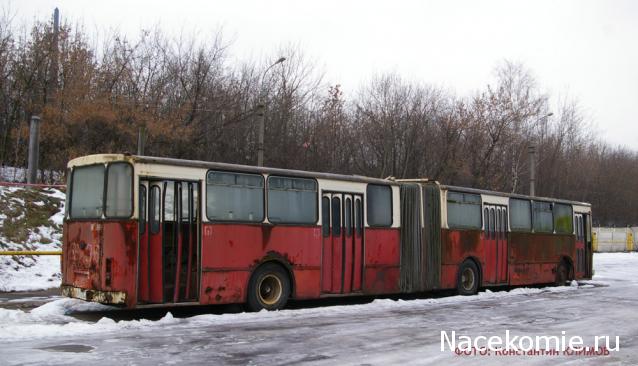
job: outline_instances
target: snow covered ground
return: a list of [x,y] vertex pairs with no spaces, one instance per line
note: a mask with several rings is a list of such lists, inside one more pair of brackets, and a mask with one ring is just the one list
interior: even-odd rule
[[[68,364],[98,362],[143,365],[172,364],[267,364],[271,365],[304,363],[324,365],[340,364],[367,365],[405,364],[410,365],[520,364],[537,365],[555,364],[628,365],[638,364],[638,253],[607,253],[594,255],[596,276],[592,280],[566,287],[524,288],[496,292],[486,291],[470,297],[457,296],[411,300],[379,299],[367,304],[331,306],[271,312],[192,316],[187,318],[175,318],[169,313],[159,320],[118,320],[120,312],[114,311],[97,321],[80,320],[72,315],[82,311],[106,311],[107,307],[59,297],[31,311],[0,309],[0,359],[6,364]],[[441,351],[441,331],[469,336],[505,336],[507,330],[514,336],[522,337],[551,336],[582,337],[585,346],[593,346],[594,336],[610,336],[612,347],[619,336],[619,350],[605,355],[560,354],[556,355],[458,355],[448,349]]]
[[[64,192],[53,188],[29,188],[0,186],[0,250],[22,250],[53,251],[61,249],[62,230],[65,196]],[[0,291],[30,291],[56,287],[60,286],[60,256],[0,256]]]

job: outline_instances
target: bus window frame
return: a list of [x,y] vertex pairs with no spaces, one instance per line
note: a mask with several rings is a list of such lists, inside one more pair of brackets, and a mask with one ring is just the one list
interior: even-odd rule
[[[554,234],[563,235],[573,235],[577,229],[573,219],[575,217],[575,213],[573,207],[573,205],[564,203],[556,202],[552,202],[551,205],[552,209],[553,231]],[[569,207],[570,211],[570,217],[572,218],[571,222],[572,226],[571,231],[561,231],[557,230],[556,219],[556,207],[557,205]]]
[[[318,179],[315,177],[307,177],[291,175],[268,174],[265,178],[265,187],[264,185],[265,192],[264,196],[265,204],[265,211],[264,220],[268,220],[269,225],[284,226],[289,226],[306,227],[308,226],[315,227],[319,225],[320,207],[321,202],[319,198],[321,190]],[[312,223],[296,222],[274,222],[270,220],[270,214],[268,205],[269,197],[268,190],[269,192],[269,181],[271,177],[281,178],[298,179],[303,179],[310,180],[314,181],[316,185],[315,196],[315,200],[316,206],[314,212],[314,220]]]
[[[68,207],[68,213],[66,217],[69,221],[75,221],[79,222],[86,221],[93,221],[97,220],[104,221],[115,221],[125,219],[132,219],[135,212],[135,201],[136,197],[134,183],[135,185],[135,172],[134,165],[127,161],[116,161],[112,162],[96,163],[91,164],[72,166],[70,175],[71,177],[70,181],[71,185],[67,193],[68,201],[67,203]],[[73,187],[72,183],[74,179],[74,175],[76,168],[90,167],[92,166],[104,166],[104,183],[102,195],[103,204],[102,205],[102,214],[100,217],[78,218],[72,216],[71,208],[73,197]],[[131,173],[131,191],[132,189],[131,198],[131,213],[127,216],[116,217],[114,216],[106,216],[106,200],[108,180],[108,169],[111,164],[115,164],[118,163],[128,164],[132,168]]]
[[[134,166],[130,162],[122,161],[112,162],[106,163],[104,188],[103,201],[103,217],[106,219],[127,219],[132,217],[135,211],[135,191],[134,187],[135,179],[135,173]],[[110,167],[115,164],[124,164],[130,166],[131,170],[131,200],[130,213],[125,216],[107,216],[106,211],[106,206],[108,190],[108,181],[109,171]]]
[[[510,227],[510,232],[525,233],[534,233],[534,225],[533,204],[533,200],[529,198],[525,198],[509,197],[507,206],[508,210],[508,219]],[[516,211],[512,209],[511,201],[514,200],[525,201],[529,204],[530,226],[527,230],[527,228],[522,229],[517,227],[512,227],[512,215]]]
[[[489,221],[485,223],[484,213],[484,209],[488,207],[488,216],[489,214],[489,210],[488,206],[493,206],[493,204],[484,201],[482,195],[480,194],[473,193],[460,190],[448,190],[445,195],[446,214],[447,228],[454,231],[462,230],[473,231],[479,231],[487,232],[487,238],[491,237],[489,230],[485,231],[485,227],[489,227]],[[463,201],[461,202],[452,201],[453,203],[460,204],[474,205],[480,207],[480,211],[479,215],[481,221],[479,226],[455,225],[450,226],[449,217],[449,205],[450,201],[449,197],[449,193],[459,194],[463,196]],[[465,203],[464,199],[465,195],[478,196],[480,202],[476,203]]]
[[[162,193],[163,187],[160,185],[161,181],[156,183],[151,183],[148,190],[148,202],[149,208],[148,210],[149,234],[154,235],[160,233],[161,229],[161,225],[163,221],[163,191]],[[159,197],[159,204],[157,210],[159,215],[157,220],[155,219],[156,209],[151,210],[150,207],[153,206],[154,208],[154,201],[150,198],[155,198],[155,196]],[[156,187],[158,194],[154,195],[153,192]]]
[[[96,166],[102,166],[104,169],[104,179],[106,179],[106,168],[105,163],[96,163],[92,164],[82,165],[75,166],[71,168],[71,182],[70,188],[67,193],[68,201],[66,204],[68,207],[68,216],[69,220],[78,221],[87,221],[100,220],[104,219],[105,198],[106,192],[105,186],[103,186],[102,199],[102,215],[98,217],[94,217],[86,218],[88,217],[80,218],[76,218],[72,216],[73,187],[74,176],[76,168],[80,168]],[[102,183],[106,185],[106,182]]]
[[[267,213],[267,178],[269,177],[261,173],[257,173],[222,169],[208,169],[204,175],[203,186],[201,190],[205,192],[205,196],[202,201],[204,206],[204,216],[210,223],[221,224],[228,224],[257,225],[262,225],[266,220],[268,216]],[[260,221],[240,220],[225,220],[211,219],[208,215],[208,206],[207,202],[208,198],[208,176],[210,172],[215,172],[239,174],[261,176],[263,185],[262,188],[263,193],[262,198],[263,217]],[[179,180],[182,181],[189,181],[187,180]]]
[[[554,222],[554,201],[544,200],[530,200],[531,204],[532,214],[532,232],[539,234],[556,234]],[[549,204],[549,206],[552,218],[551,225],[552,223],[552,227],[550,231],[540,231],[536,229],[536,225],[537,217],[535,206],[536,203],[543,204]],[[573,209],[572,212],[573,215]]]
[[[393,185],[389,184],[366,183],[365,192],[364,197],[366,201],[365,210],[365,220],[364,224],[367,224],[368,227],[375,228],[392,228],[394,224],[394,196]],[[390,223],[386,225],[371,224],[369,220],[369,214],[367,210],[370,208],[369,201],[368,187],[375,186],[385,187],[389,188],[390,192],[390,207],[389,205],[390,213]]]
[[[139,234],[141,235],[145,234],[147,230],[146,228],[148,221],[147,217],[148,215],[148,190],[146,186],[142,184],[138,184],[138,210]],[[144,205],[141,205],[141,198],[144,197]],[[141,195],[143,190],[144,196]],[[142,209],[144,214],[142,216]]]

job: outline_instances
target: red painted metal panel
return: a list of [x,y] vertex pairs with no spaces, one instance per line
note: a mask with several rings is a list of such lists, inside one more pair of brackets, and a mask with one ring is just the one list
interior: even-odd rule
[[294,268],[293,271],[296,284],[295,298],[300,299],[308,299],[317,298],[321,296],[321,292],[318,286],[307,286],[303,284],[312,284],[319,283],[321,276],[321,272],[320,268],[312,269]]
[[328,293],[332,292],[332,282],[333,260],[333,243],[332,236],[330,235],[325,237],[324,237],[322,241],[323,253],[322,255],[321,286],[322,291]]
[[230,270],[228,271],[207,271],[202,274],[202,283],[205,285],[201,287],[200,300],[200,304],[215,304],[240,303],[246,301],[246,289],[249,279],[250,271]]
[[178,222],[174,224],[177,226],[176,235],[177,233],[177,259],[175,263],[175,275],[173,297],[173,302],[178,302],[180,297],[179,295],[180,291],[180,277],[182,270],[181,266],[182,264],[182,253],[183,237],[180,223]]
[[100,289],[102,281],[100,267],[100,254],[103,236],[101,234],[103,229],[102,224],[93,222],[73,222],[67,221],[64,225],[64,233],[63,254],[64,268],[62,284],[74,286],[85,289]]
[[510,276],[510,285],[526,285],[533,284],[554,283],[556,275],[555,274],[556,264],[550,263],[520,263],[511,267]]
[[400,262],[399,237],[399,228],[365,228],[365,265],[380,265],[399,266]]
[[399,293],[400,268],[397,266],[377,266],[371,267],[367,266],[365,270],[364,292],[368,294],[386,294]]
[[451,264],[458,265],[464,261],[467,257],[474,257],[478,259],[483,267],[484,265],[485,251],[485,247],[482,243],[482,231],[478,230],[454,230],[442,229],[441,237],[442,239],[441,246],[442,264]]
[[585,244],[583,239],[580,239],[575,242],[575,251],[574,258],[576,259],[574,262],[574,273],[576,279],[583,279],[586,275],[586,259]]
[[353,271],[354,269],[353,278],[352,291],[359,291],[362,289],[363,251],[363,244],[362,235],[358,234],[353,229],[353,244],[354,248],[353,255]]
[[192,275],[193,265],[193,261],[197,258],[195,258],[195,253],[193,249],[195,249],[194,241],[197,235],[195,230],[197,226],[189,226],[188,241],[188,254],[186,279],[185,298],[190,300],[191,294],[191,288],[196,288],[196,282],[198,281],[193,281]]
[[509,250],[508,237],[506,232],[501,237],[499,241],[498,250],[498,273],[497,278],[499,283],[508,283],[508,272],[509,254]]
[[342,263],[343,257],[343,230],[341,230],[339,235],[334,235],[334,232],[331,237],[332,241],[332,262],[330,267],[331,279],[331,286],[330,293],[340,293],[342,289],[341,283],[342,285],[343,267]]
[[138,302],[150,302],[150,278],[149,259],[150,255],[149,248],[149,231],[148,233],[149,225],[144,223],[145,227],[144,232],[140,236],[139,254],[138,285]]
[[348,236],[344,229],[344,239],[343,254],[344,258],[343,279],[344,277],[343,284],[342,293],[348,293],[352,292],[353,277],[354,253],[354,242],[352,233]]
[[371,294],[394,293],[399,292],[400,267],[399,230],[394,228],[366,228],[364,233],[365,239],[365,247],[364,251],[365,259],[365,274],[363,286],[363,292]]
[[[483,284],[494,284],[498,282],[498,277],[497,268],[498,264],[497,260],[498,252],[498,247],[496,238],[492,238],[489,232],[485,232],[481,234],[482,244],[484,248],[484,257],[479,259],[484,263],[483,268]],[[459,264],[465,259],[463,258],[459,258]]]
[[441,289],[451,289],[457,287],[458,269],[459,267],[457,263],[452,265],[441,265]]
[[[136,286],[137,250],[137,222],[132,220],[124,220],[122,221],[92,222],[88,221],[67,221],[64,228],[66,233],[63,246],[64,262],[63,285],[69,285],[85,289],[105,291],[121,291],[127,293],[127,306],[134,307],[136,300]],[[110,269],[105,265],[110,262]]]
[[571,235],[539,234],[520,233],[512,232],[510,235],[509,245],[510,249],[510,264],[509,268],[510,284],[515,285],[546,283],[554,282],[555,278],[555,270],[563,257],[568,258],[573,264],[573,260],[575,253],[575,237]]
[[454,230],[442,229],[442,288],[456,288],[456,273],[459,265],[466,257],[472,257],[478,260],[482,268],[484,284],[497,283],[508,283],[512,285],[519,285],[549,283],[554,282],[555,276],[555,270],[562,257],[567,257],[571,262],[575,256],[575,240],[573,235],[540,234],[522,233],[513,232],[509,233],[509,240],[502,239],[497,240],[488,238],[482,231]]
[[159,303],[163,302],[163,244],[162,240],[163,236],[163,225],[159,225],[159,231],[156,233],[149,233],[150,241],[149,239],[150,255],[150,266],[149,270],[150,274],[150,290],[149,301],[155,303]]
[[253,267],[257,264],[270,252],[279,254],[292,265],[321,266],[321,243],[320,228],[316,226],[282,226],[227,224],[219,224],[203,223],[202,266],[221,269],[228,268],[239,268],[248,269]]
[[[319,272],[322,262],[322,250],[321,229],[317,226],[283,226],[228,224],[218,224],[204,223],[202,229],[203,234],[202,249],[202,268],[205,273],[202,278],[201,294],[203,303],[221,303],[234,302],[238,295],[244,296],[250,273],[264,260],[274,259],[289,264],[293,270],[316,270],[315,275],[308,277],[309,281],[298,281],[293,285],[295,292],[293,298],[300,294],[320,294],[321,279]],[[246,301],[243,297],[240,302]],[[217,298],[219,293],[221,301]]]

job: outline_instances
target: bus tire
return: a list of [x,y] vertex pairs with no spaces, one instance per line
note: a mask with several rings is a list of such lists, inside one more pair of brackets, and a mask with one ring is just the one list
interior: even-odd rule
[[459,271],[457,283],[457,288],[458,294],[465,296],[472,295],[476,294],[478,292],[479,282],[479,276],[478,269],[474,261],[467,259],[469,260],[464,261],[459,268]]
[[565,260],[561,260],[561,261],[557,267],[556,272],[556,279],[555,284],[558,286],[562,286],[566,285],[571,278],[571,268],[570,264],[566,261]]
[[259,311],[263,309],[270,310],[278,310],[283,308],[287,302],[290,295],[291,288],[290,279],[286,270],[281,266],[275,263],[270,262],[264,264],[257,268],[251,277],[248,288],[247,303],[249,310],[254,311]]

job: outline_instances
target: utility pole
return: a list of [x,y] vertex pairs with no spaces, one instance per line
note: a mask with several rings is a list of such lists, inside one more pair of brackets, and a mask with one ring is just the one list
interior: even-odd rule
[[[530,183],[529,190],[530,188],[529,196],[535,196],[535,186],[536,156],[535,158],[536,152],[536,147],[532,141],[528,148],[529,157],[530,161],[529,165],[530,173]],[[547,121],[547,118],[554,114],[550,112],[537,119],[534,123],[535,124],[542,120]]]
[[142,156],[144,155],[145,141],[145,128],[144,126],[140,126],[138,130],[138,139],[137,154],[138,156]]
[[27,183],[30,184],[35,184],[37,181],[37,177],[39,153],[39,131],[41,119],[37,116],[32,116],[30,123],[29,147],[28,152],[28,160]]
[[529,161],[530,175],[530,183],[529,190],[530,188],[529,195],[531,196],[535,196],[535,153],[536,148],[534,145],[530,145],[528,148],[530,163]]
[[263,73],[260,79],[260,88],[258,98],[257,111],[256,115],[259,123],[258,130],[258,160],[257,165],[261,167],[264,163],[264,145],[265,123],[265,113],[264,90],[264,86],[263,84],[265,75],[272,67],[285,61],[287,59],[284,57],[280,57],[277,61],[268,67]]
[[45,97],[46,104],[50,104],[54,103],[58,88],[59,57],[58,47],[59,33],[59,9],[55,7],[53,15],[53,32],[51,44],[51,51],[50,56],[51,60],[48,78],[48,85],[46,91],[46,99]]
[[[29,133],[28,159],[27,176],[27,184],[33,184],[37,183],[37,175],[39,167],[39,134],[41,121],[41,117],[36,115],[32,115],[30,120]],[[59,9],[55,7],[53,14],[53,31],[51,49],[51,59],[49,79],[49,86],[45,96],[45,104],[53,103],[58,87],[58,74],[59,70],[58,61],[59,18]]]
[[51,79],[52,93],[53,94],[57,91],[58,81],[58,70],[59,72],[58,63],[58,50],[59,28],[59,9],[55,7],[53,17],[53,30],[52,51],[51,76],[50,81]]

